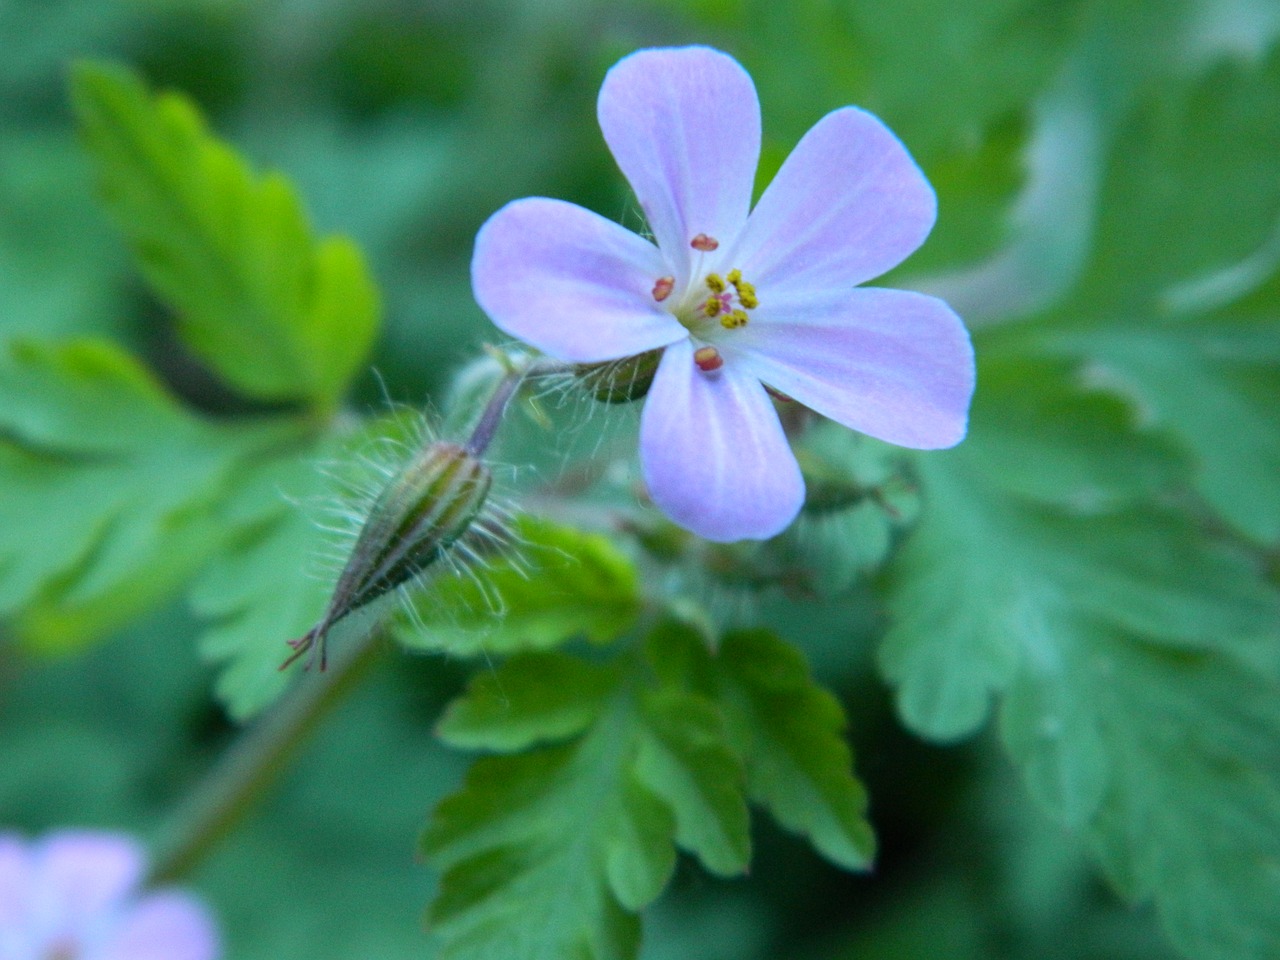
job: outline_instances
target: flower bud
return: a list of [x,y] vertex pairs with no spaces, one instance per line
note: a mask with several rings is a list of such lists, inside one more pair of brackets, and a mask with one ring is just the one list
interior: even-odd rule
[[409,581],[439,559],[447,549],[471,527],[484,503],[492,483],[491,473],[479,458],[461,445],[438,441],[426,447],[396,475],[376,498],[338,581],[324,616],[310,632],[290,643],[295,652],[281,667],[286,667],[306,651],[316,646],[322,670],[326,663],[325,635],[336,622]]
[[662,349],[655,349],[630,357],[606,362],[575,365],[575,370],[580,382],[596,400],[607,403],[625,403],[643,398],[647,393],[655,376],[662,353]]

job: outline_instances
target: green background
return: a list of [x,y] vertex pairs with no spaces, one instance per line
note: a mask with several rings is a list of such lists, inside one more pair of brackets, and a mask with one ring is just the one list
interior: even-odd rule
[[[940,193],[940,224],[925,248],[888,282],[946,294],[975,331],[981,366],[975,473],[1038,502],[1111,503],[1172,483],[1178,494],[1161,502],[1236,541],[1274,584],[1280,534],[1277,318],[1280,314],[1280,6],[1269,0],[830,0],[357,2],[0,1],[0,339],[104,336],[132,349],[188,404],[221,424],[247,405],[183,350],[167,308],[151,295],[95,195],[93,170],[76,136],[66,89],[70,63],[84,57],[119,60],[199,103],[213,129],[259,169],[280,169],[296,184],[318,232],[350,234],[362,248],[383,293],[384,324],[370,373],[358,375],[353,409],[439,403],[450,374],[495,334],[470,298],[468,266],[475,229],[504,201],[529,194],[564,197],[634,226],[639,217],[594,125],[595,95],[606,68],[637,47],[706,42],[738,56],[757,81],[765,118],[764,180],[824,112],[852,102],[878,113],[908,145]],[[808,558],[841,586],[830,599],[797,603],[770,591],[759,601],[762,620],[785,630],[844,704],[881,851],[870,874],[846,874],[760,819],[750,877],[719,881],[682,862],[671,889],[646,916],[645,958],[1156,958],[1174,956],[1149,908],[1126,908],[1097,875],[1082,847],[1034,803],[991,731],[956,746],[928,745],[903,729],[874,659],[887,611],[906,619],[904,593],[862,574],[869,561],[829,545],[815,528]],[[459,783],[465,759],[436,742],[431,729],[467,672],[448,656],[386,658],[326,723],[260,810],[190,878],[222,918],[231,958],[429,957],[422,912],[436,881],[412,850],[431,806]],[[69,824],[155,833],[169,811],[234,736],[236,726],[213,696],[214,671],[197,656],[198,617],[188,602],[159,587],[164,604],[99,643],[52,659],[0,646],[0,825],[34,833]],[[1058,556],[1071,534],[994,509],[960,469],[934,485],[954,516],[982,526],[992,555],[954,553],[950,582],[981,598],[997,590],[1002,541],[1019,544],[1030,566],[1088,568],[1096,557]],[[883,668],[904,690],[900,709],[912,729],[944,741],[976,728],[996,681],[986,678],[951,712],[918,699],[903,660]],[[1080,400],[1077,373],[1132,404],[1136,423],[1161,427],[1157,439],[1128,443],[1129,422],[1111,399]],[[96,495],[89,486],[22,502],[21,509],[61,513]],[[1182,549],[1181,526],[1167,537],[1117,537],[1128,551]],[[934,527],[902,564],[917,565],[930,542],[950,551],[964,533]],[[1102,617],[1140,603],[1126,593],[1100,595],[1090,610]],[[27,561],[23,542],[2,551],[5,577]],[[1185,554],[1186,580],[1200,576],[1199,554]],[[950,655],[972,663],[985,653],[961,647]],[[1155,346],[1135,330],[1169,331]],[[1093,590],[1084,572],[1062,581]]]

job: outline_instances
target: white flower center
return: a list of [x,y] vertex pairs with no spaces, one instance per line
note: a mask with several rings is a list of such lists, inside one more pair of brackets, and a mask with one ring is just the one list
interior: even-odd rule
[[[693,282],[678,302],[668,308],[672,314],[696,339],[705,342],[716,339],[720,329],[733,330],[746,326],[750,319],[750,312],[760,305],[754,285],[744,279],[740,270],[735,267],[723,276],[716,272],[707,272],[700,283]],[[695,351],[694,360],[697,367],[705,373],[711,374],[723,367],[723,358],[714,346],[707,344]],[[667,301],[675,289],[675,276],[664,276],[656,279],[651,294],[657,303]],[[691,246],[700,252],[714,251],[719,245],[718,240],[699,233],[691,242]]]

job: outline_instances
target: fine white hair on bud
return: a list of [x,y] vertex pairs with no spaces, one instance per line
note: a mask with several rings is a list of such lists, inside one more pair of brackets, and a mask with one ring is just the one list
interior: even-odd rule
[[373,501],[337,582],[325,613],[310,631],[289,643],[295,652],[282,664],[282,670],[306,653],[324,669],[327,663],[326,638],[330,629],[347,615],[366,606],[404,584],[418,580],[425,571],[437,563],[475,525],[492,487],[492,474],[479,455],[463,445],[438,440],[425,446],[392,475]]

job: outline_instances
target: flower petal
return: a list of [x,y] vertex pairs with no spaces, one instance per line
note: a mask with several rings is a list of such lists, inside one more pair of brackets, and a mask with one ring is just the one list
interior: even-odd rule
[[640,50],[617,63],[606,76],[598,99],[598,117],[606,142],[635,193],[660,247],[675,267],[680,287],[689,279],[693,253],[689,241],[702,232],[726,245],[736,238],[747,218],[760,151],[761,127],[759,103],[751,78],[732,56],[704,47]]
[[723,542],[744,539],[765,539],[780,532],[795,518],[803,502],[805,485],[766,390],[753,378],[728,363],[710,376],[697,369],[693,359],[694,346],[686,340],[666,348],[642,414],[640,444],[642,471],[652,499],[675,522],[708,539]]
[[214,960],[221,952],[216,928],[207,910],[193,898],[177,891],[163,891],[145,898],[132,909],[110,940],[95,956],[95,960]]
[[21,956],[18,946],[27,939],[23,929],[27,911],[26,906],[31,880],[30,875],[31,865],[24,841],[17,834],[0,834],[0,957]]
[[683,326],[652,297],[655,281],[670,271],[660,253],[651,243],[599,215],[570,203],[544,198],[529,198],[510,203],[492,216],[478,232],[472,263],[473,292],[479,304],[499,328],[557,358],[575,362],[593,362],[621,358],[662,346],[686,335]]
[[759,290],[762,303],[784,286],[814,291],[826,287],[848,287],[870,280],[900,263],[925,240],[936,218],[936,198],[932,188],[901,142],[873,114],[848,106],[826,115],[802,138],[758,202],[737,245],[727,256]]
[[53,924],[61,931],[76,931],[84,929],[112,910],[127,897],[141,880],[145,862],[140,848],[128,838],[107,833],[66,831],[52,834],[35,845],[32,896],[41,923]]
[[862,288],[812,301],[793,314],[780,316],[763,303],[748,326],[717,342],[720,350],[764,382],[827,417],[871,436],[906,447],[933,449],[951,446],[963,439],[975,377],[973,351],[962,321],[943,301],[921,294],[890,289]]

